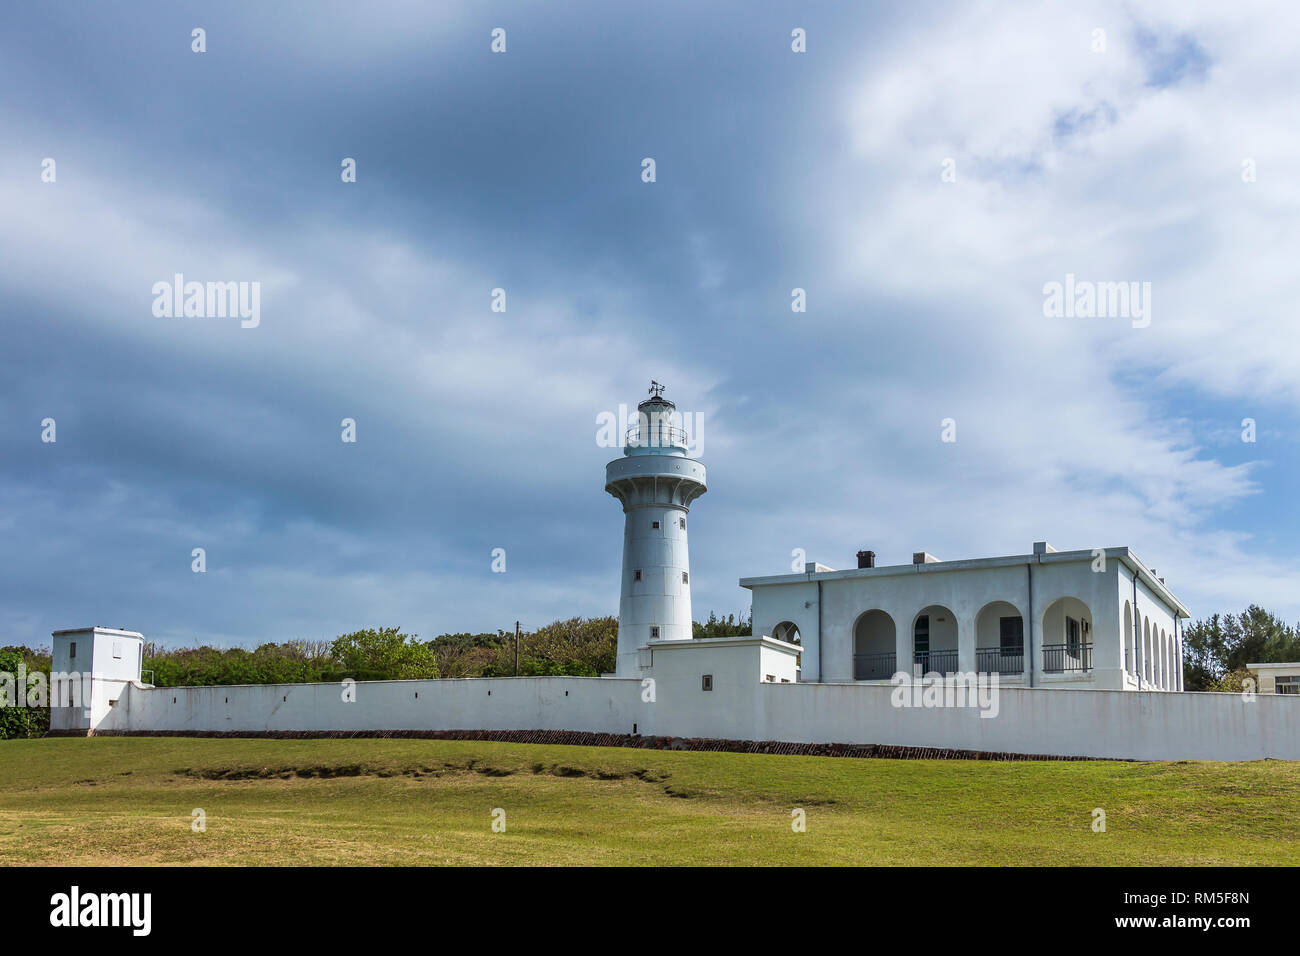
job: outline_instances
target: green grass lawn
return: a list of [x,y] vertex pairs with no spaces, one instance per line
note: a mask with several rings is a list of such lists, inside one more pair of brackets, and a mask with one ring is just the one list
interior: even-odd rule
[[[1149,865],[1293,863],[1300,838],[1300,763],[1192,763],[908,761],[637,750],[429,740],[311,740],[98,738],[0,742],[0,865],[248,864],[905,864],[938,865],[1025,864]],[[793,809],[806,811],[806,833],[791,830]],[[1106,833],[1092,832],[1092,810],[1106,812]],[[492,832],[493,808],[505,810],[506,832]],[[193,809],[206,812],[206,833],[191,830]]]

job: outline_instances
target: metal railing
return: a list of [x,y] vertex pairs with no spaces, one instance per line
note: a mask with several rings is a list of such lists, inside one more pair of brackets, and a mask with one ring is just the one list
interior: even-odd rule
[[883,680],[890,679],[895,672],[896,653],[885,653],[855,654],[853,659],[854,663],[854,680]]
[[976,672],[987,674],[995,673],[1002,674],[1019,674],[1024,672],[1024,656],[1023,647],[1018,649],[994,647],[994,648],[976,648]]
[[1058,673],[1090,671],[1092,667],[1092,659],[1093,643],[1072,642],[1066,644],[1046,645],[1042,646],[1043,658],[1043,669],[1045,673]]
[[958,651],[954,649],[942,649],[944,650],[915,651],[913,657],[914,665],[919,666],[923,673],[955,673],[958,669]]
[[663,422],[650,422],[634,425],[627,429],[625,436],[625,447],[666,447],[689,448],[689,436],[685,430]]

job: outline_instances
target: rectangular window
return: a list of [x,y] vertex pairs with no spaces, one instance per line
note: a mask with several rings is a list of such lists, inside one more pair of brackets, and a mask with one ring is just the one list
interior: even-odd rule
[[1000,649],[1003,654],[1019,654],[1023,652],[1023,620],[1020,616],[1000,618]]
[[1275,692],[1278,694],[1291,695],[1300,695],[1300,675],[1284,675],[1276,677],[1275,682]]
[[702,691],[711,692],[713,688],[712,683],[712,675],[702,675]]
[[655,529],[659,529],[660,527],[660,523],[659,521],[656,521],[652,522],[652,528]]
[[660,630],[659,626],[650,626],[650,633],[651,639],[658,639],[660,636]]
[[633,581],[642,581],[642,573],[640,569],[634,570]]
[[119,660],[122,656],[122,641],[112,641],[112,657]]
[[686,528],[686,519],[683,517],[679,518],[680,525],[680,529],[685,530]]
[[70,659],[74,659],[76,656],[76,651],[77,645],[75,641],[70,643],[70,647],[69,654]]
[[688,572],[684,571],[682,573],[682,581],[684,584],[689,582]]

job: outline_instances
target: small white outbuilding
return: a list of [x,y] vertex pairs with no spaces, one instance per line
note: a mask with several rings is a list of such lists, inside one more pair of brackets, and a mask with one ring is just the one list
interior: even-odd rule
[[144,639],[140,632],[95,626],[54,631],[52,635],[52,655],[50,681],[51,732],[87,732],[101,723],[118,701],[126,685],[140,680]]

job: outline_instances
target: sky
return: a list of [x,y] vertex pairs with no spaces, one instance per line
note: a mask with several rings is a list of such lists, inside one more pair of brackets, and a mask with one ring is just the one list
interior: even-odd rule
[[[1295,10],[1278,3],[368,3],[10,4],[0,16],[0,643],[48,644],[50,630],[94,624],[130,628],[169,646],[326,639],[364,627],[396,626],[424,637],[617,613],[623,516],[604,485],[598,418],[643,399],[652,378],[693,418],[710,488],[690,509],[694,617],[748,611],[739,577],[787,572],[797,554],[842,569],[865,547],[893,565],[922,550],[951,559],[1027,553],[1037,539],[1063,550],[1129,545],[1200,618],[1257,604],[1300,620],[1298,517],[1300,135]],[[258,283],[258,319],[157,315],[155,284],[185,281]],[[1048,315],[1046,287],[1068,279],[1149,288],[1147,317]]]

